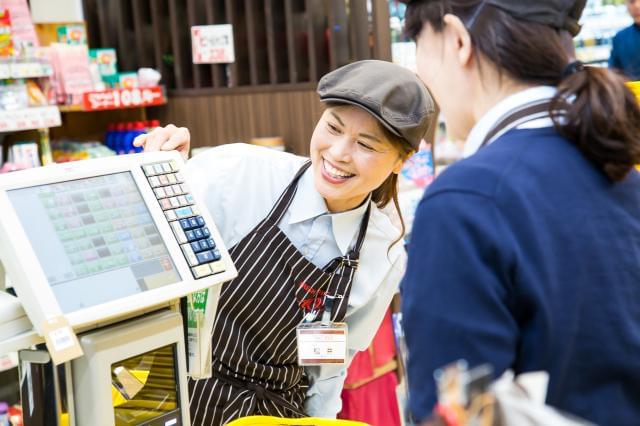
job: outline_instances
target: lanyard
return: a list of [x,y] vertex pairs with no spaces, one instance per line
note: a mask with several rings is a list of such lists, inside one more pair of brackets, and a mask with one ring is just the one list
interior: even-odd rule
[[528,103],[510,111],[501,117],[486,135],[481,145],[481,148],[486,146],[505,133],[523,124],[539,119],[548,117],[551,104],[551,99],[544,99]]

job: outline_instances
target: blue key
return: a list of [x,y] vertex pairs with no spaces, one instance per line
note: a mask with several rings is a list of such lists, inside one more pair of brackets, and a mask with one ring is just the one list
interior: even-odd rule
[[181,226],[183,230],[188,230],[192,228],[191,224],[190,226],[190,221],[187,219],[182,219],[179,221]]
[[203,240],[205,239],[198,241],[200,247],[198,251],[204,251],[213,248],[208,245],[207,240]]
[[190,228],[196,228],[200,226],[200,225],[198,221],[195,217],[191,217],[193,218],[189,218]]
[[189,230],[190,231],[186,231],[185,234],[186,237],[189,242],[195,241],[197,239],[194,234],[194,232]]
[[203,227],[202,230],[203,235],[207,238],[210,237],[210,232],[207,227]]
[[[200,242],[196,241],[191,243],[191,247],[195,254],[196,253],[202,251],[204,250],[201,247],[201,246]],[[206,246],[204,249],[208,249]]]
[[207,263],[208,263],[214,260],[214,256],[212,252],[210,251],[204,251],[206,252],[197,253],[196,255],[197,259],[200,264]]
[[191,207],[182,207],[184,208],[179,208],[175,210],[174,210],[178,218],[182,219],[183,218],[188,217],[193,215],[193,211],[192,211]]
[[196,239],[200,239],[205,238],[205,235],[203,234],[203,230],[199,228],[195,229],[194,228],[193,232],[195,235]]
[[206,240],[207,244],[209,249],[212,249],[216,247],[215,243],[213,239],[210,238]]
[[185,194],[185,197],[188,203],[191,204],[195,203],[195,201],[192,195],[190,194]]
[[200,217],[202,216],[197,216],[196,219],[199,226],[204,226],[205,224],[204,218]]
[[221,255],[218,249],[217,248],[213,250],[212,249],[213,256],[213,260],[216,261],[220,259],[221,257]]

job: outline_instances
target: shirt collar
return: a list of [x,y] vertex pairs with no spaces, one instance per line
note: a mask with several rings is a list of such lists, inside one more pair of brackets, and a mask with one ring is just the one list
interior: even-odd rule
[[299,223],[316,218],[323,215],[330,217],[332,222],[332,230],[335,241],[342,255],[346,255],[355,236],[359,230],[362,219],[370,202],[371,196],[366,201],[356,208],[348,211],[337,213],[330,213],[323,198],[315,188],[314,177],[312,168],[309,168],[301,177],[298,183],[298,188],[289,209],[290,215],[289,220],[289,224]]
[[466,158],[476,153],[480,148],[486,136],[503,116],[509,112],[529,102],[552,98],[556,93],[556,88],[551,86],[536,86],[538,87],[529,88],[509,96],[495,105],[479,119],[472,129],[468,136],[465,144],[463,156]]

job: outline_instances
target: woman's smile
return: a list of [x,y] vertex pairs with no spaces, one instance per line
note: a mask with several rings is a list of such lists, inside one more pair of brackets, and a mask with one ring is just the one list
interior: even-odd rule
[[331,183],[336,184],[340,184],[345,182],[355,176],[355,174],[347,172],[337,167],[329,161],[323,158],[322,174],[325,179]]

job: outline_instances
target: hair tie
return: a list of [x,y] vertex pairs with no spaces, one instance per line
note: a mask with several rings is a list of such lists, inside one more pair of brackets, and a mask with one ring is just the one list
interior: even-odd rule
[[584,65],[581,61],[577,60],[576,61],[570,62],[564,69],[561,76],[561,80],[563,80],[577,72],[583,71],[585,67],[584,66]]

